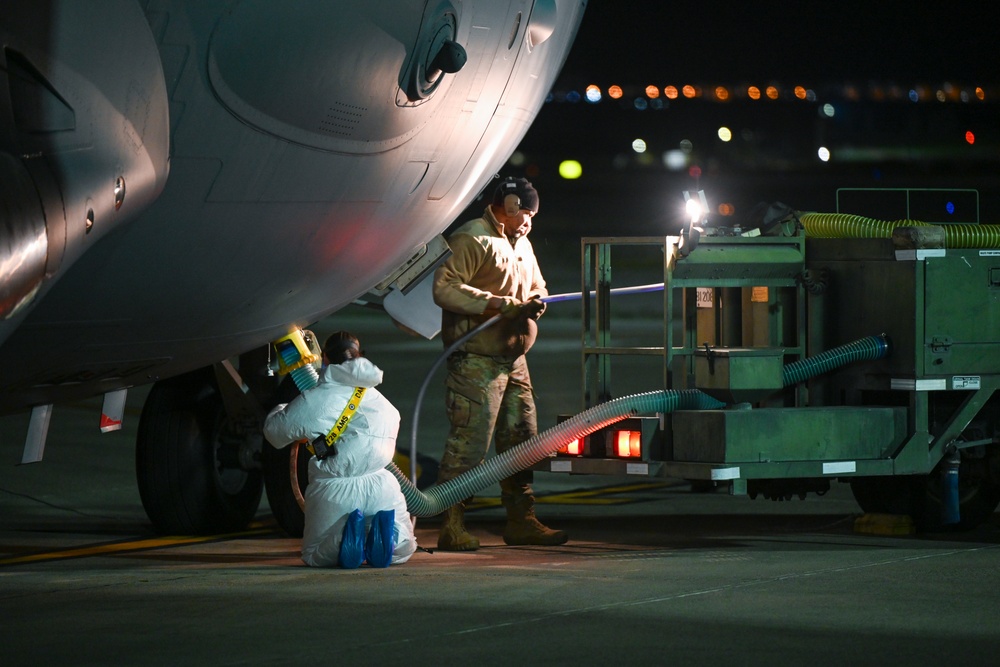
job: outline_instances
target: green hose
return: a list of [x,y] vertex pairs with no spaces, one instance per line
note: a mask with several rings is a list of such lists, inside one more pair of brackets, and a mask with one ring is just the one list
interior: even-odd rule
[[[595,406],[499,455],[493,457],[453,479],[420,491],[393,462],[386,467],[399,481],[410,514],[416,517],[434,516],[458,502],[495,483],[543,460],[567,443],[631,416],[642,414],[670,413],[679,410],[721,409],[726,405],[697,389],[655,391],[623,397]],[[872,336],[829,350],[814,357],[787,365],[783,374],[784,386],[789,386],[848,363],[885,357],[889,350],[889,341],[883,336]]]
[[799,218],[807,236],[815,238],[891,238],[893,230],[899,227],[918,227],[941,226],[945,233],[945,247],[949,248],[1000,249],[1000,226],[962,223],[952,223],[937,225],[915,220],[905,220],[885,221],[847,214],[815,213],[803,213]]

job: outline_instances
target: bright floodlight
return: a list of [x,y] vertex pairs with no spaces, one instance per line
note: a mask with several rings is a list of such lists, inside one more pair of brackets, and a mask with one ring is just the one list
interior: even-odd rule
[[693,225],[701,221],[704,212],[701,204],[699,200],[695,198],[691,198],[686,201],[685,207],[687,214]]
[[642,139],[636,138],[632,143],[632,148],[634,152],[639,153],[644,153],[647,148],[646,142]]
[[723,126],[718,129],[718,136],[721,141],[725,142],[729,142],[732,138],[732,134],[731,130],[727,127]]
[[824,147],[820,147],[817,152],[819,159],[825,162],[829,161],[831,156],[828,148]]

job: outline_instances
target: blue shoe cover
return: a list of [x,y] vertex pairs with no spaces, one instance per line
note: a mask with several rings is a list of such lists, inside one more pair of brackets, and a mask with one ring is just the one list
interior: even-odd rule
[[360,509],[355,509],[348,517],[343,533],[339,554],[339,565],[346,569],[354,569],[359,567],[364,559],[364,517]]
[[394,523],[395,510],[384,510],[378,512],[373,519],[369,530],[365,547],[365,557],[369,565],[373,567],[384,568],[390,565],[396,544],[398,533]]

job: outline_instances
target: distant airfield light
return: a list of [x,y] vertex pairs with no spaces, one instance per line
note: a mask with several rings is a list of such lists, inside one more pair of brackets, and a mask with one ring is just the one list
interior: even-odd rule
[[587,101],[592,103],[596,103],[601,101],[602,97],[601,91],[599,87],[595,85],[589,85],[585,91],[585,96]]
[[985,96],[984,89],[981,87],[976,87],[975,90],[975,96],[981,101],[985,100]]
[[829,162],[831,155],[829,149],[825,147],[820,147],[817,152],[819,159],[824,162]]
[[777,100],[779,96],[779,90],[774,86],[768,86],[766,89],[766,95],[769,99],[773,100]]
[[833,105],[829,103],[827,103],[822,106],[821,110],[821,114],[826,117],[830,118],[834,117],[835,113],[835,109]]
[[734,215],[735,211],[735,207],[730,203],[720,203],[717,208],[719,214],[723,216],[730,216]]
[[908,93],[908,97],[911,101],[915,103],[919,101],[919,95],[918,93],[915,89],[911,89]]
[[645,141],[640,138],[636,138],[632,143],[632,148],[635,153],[644,153],[647,149],[647,145]]
[[715,88],[715,95],[718,100],[723,101],[727,101],[729,98],[729,93],[728,89],[723,86],[719,86]]
[[619,99],[623,96],[623,92],[620,86],[613,85],[608,88],[608,96],[614,99]]
[[659,88],[656,86],[650,85],[645,88],[645,92],[646,96],[650,99],[655,99],[659,97],[660,93]]
[[567,102],[572,103],[576,103],[580,102],[582,98],[581,94],[578,91],[574,90],[567,93],[565,98]]
[[695,97],[697,93],[695,87],[691,85],[685,85],[682,89],[682,93],[684,97],[690,99]]
[[816,95],[815,91],[811,89],[807,89],[806,94],[806,100],[810,102],[815,102],[816,100]]
[[667,98],[673,100],[678,98],[679,94],[678,90],[675,86],[669,85],[664,88],[664,93]]
[[635,109],[640,111],[648,109],[648,101],[644,98],[640,97],[633,100],[633,105]]
[[973,132],[968,130],[965,134],[965,138],[966,142],[970,145],[974,145],[975,141],[975,136]]
[[750,99],[755,100],[759,100],[761,95],[760,90],[755,86],[750,86],[747,90],[747,94]]
[[729,142],[732,138],[732,134],[731,130],[727,127],[724,126],[719,128],[717,133],[720,140],[724,142]]
[[949,215],[953,215],[955,211],[955,207],[954,203],[949,201],[945,206],[946,210]]
[[671,171],[682,171],[687,165],[688,157],[683,151],[677,149],[664,152],[662,158],[665,167]]
[[582,166],[580,162],[576,160],[563,160],[559,166],[559,173],[562,178],[568,180],[576,180],[582,176]]
[[684,139],[679,144],[680,150],[686,154],[690,154],[693,150],[693,144],[690,140]]
[[970,96],[968,91],[964,90],[963,89],[960,93],[960,98],[963,103],[968,103],[970,100]]
[[935,94],[935,98],[940,102],[944,102],[948,99],[947,98],[945,91],[938,89]]
[[697,165],[694,165],[689,168],[688,173],[690,177],[697,179],[702,175],[701,167]]
[[524,153],[520,151],[515,151],[511,156],[508,162],[511,166],[520,168],[524,165],[526,161],[526,157]]
[[794,94],[797,99],[804,100],[807,98],[807,93],[806,89],[802,86],[796,86],[794,89]]

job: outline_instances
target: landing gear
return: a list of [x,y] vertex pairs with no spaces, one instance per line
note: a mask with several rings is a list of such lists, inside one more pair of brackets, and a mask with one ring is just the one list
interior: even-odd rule
[[[308,463],[311,455],[305,447],[292,445],[281,449],[277,449],[265,443],[262,452],[265,491],[274,518],[285,533],[291,537],[302,537],[304,528],[304,510],[298,499],[304,496],[308,480]],[[295,493],[295,485],[298,485],[298,494]]]
[[152,388],[144,406],[138,428],[136,456],[136,472],[142,504],[155,529],[162,534],[208,534],[243,530],[255,515],[260,501],[262,486],[261,474],[247,454],[254,449],[247,446],[247,434],[242,433],[228,420],[211,368],[157,382]]

